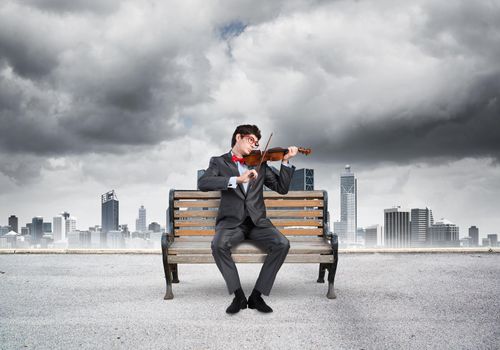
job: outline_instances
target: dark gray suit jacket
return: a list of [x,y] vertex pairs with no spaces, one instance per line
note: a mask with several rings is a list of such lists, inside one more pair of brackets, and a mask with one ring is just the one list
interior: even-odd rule
[[250,181],[246,194],[242,184],[238,184],[236,189],[228,188],[229,179],[233,176],[240,176],[237,165],[231,159],[231,151],[225,154],[217,157],[212,157],[208,168],[203,175],[198,180],[198,186],[201,191],[221,191],[221,200],[216,221],[216,229],[238,227],[249,215],[255,225],[261,227],[273,227],[272,223],[266,216],[266,209],[263,196],[263,185],[281,194],[285,194],[288,192],[292,177],[295,170],[295,166],[288,167],[281,164],[280,174],[278,175],[273,172],[265,161],[262,165],[256,181]]

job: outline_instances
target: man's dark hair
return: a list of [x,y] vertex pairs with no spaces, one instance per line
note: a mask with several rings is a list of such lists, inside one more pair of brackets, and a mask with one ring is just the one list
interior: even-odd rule
[[242,136],[247,135],[253,134],[254,135],[260,140],[261,136],[261,133],[259,129],[256,125],[239,125],[235,130],[232,137],[231,146],[233,148],[236,143],[236,135],[239,134]]

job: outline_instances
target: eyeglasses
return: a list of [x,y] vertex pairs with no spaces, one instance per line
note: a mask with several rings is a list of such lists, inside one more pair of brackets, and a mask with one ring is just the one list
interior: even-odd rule
[[245,136],[244,138],[246,139],[248,143],[252,145],[252,146],[258,148],[256,147],[260,147],[259,146],[258,140],[251,136]]

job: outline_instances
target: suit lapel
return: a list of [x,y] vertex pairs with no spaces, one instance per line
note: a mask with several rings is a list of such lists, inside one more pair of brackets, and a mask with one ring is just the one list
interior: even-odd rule
[[[240,174],[237,165],[232,161],[231,156],[231,152],[229,152],[224,155],[224,160],[231,170],[233,176],[240,176]],[[246,197],[246,193],[242,184],[237,184],[237,185],[240,190],[243,197]]]

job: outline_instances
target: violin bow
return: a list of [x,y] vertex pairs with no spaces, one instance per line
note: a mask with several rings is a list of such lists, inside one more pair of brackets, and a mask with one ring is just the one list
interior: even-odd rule
[[[261,160],[257,168],[257,174],[259,174],[261,166],[263,162],[265,156],[267,152],[270,141],[273,135],[273,133],[271,133],[269,138],[266,144],[264,151],[262,155]],[[254,180],[254,179],[255,178],[251,179]]]

